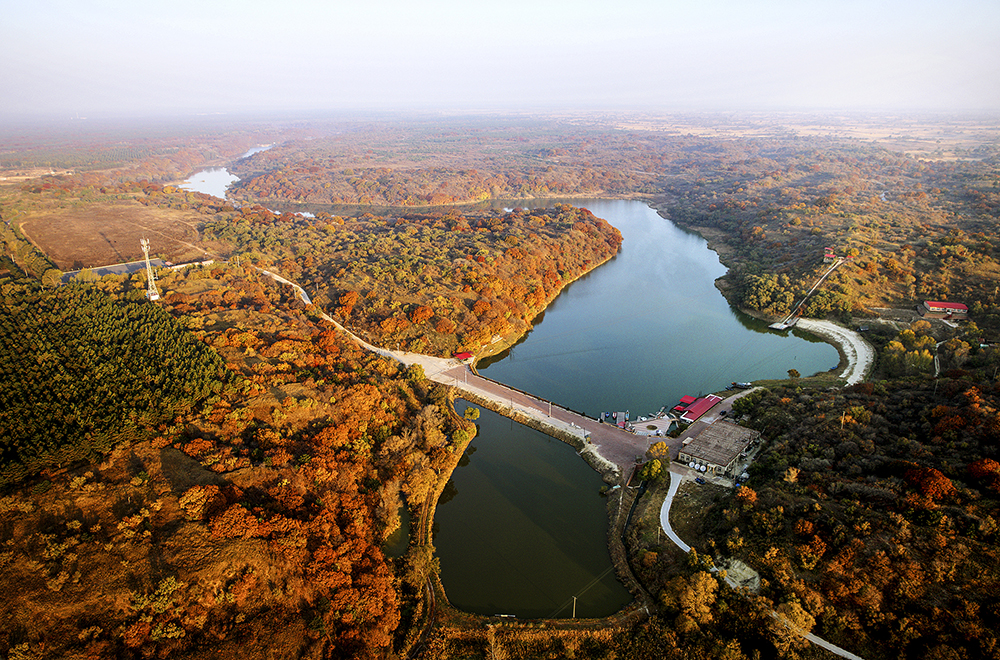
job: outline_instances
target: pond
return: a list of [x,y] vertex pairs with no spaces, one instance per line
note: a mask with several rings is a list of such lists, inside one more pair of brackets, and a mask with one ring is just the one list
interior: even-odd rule
[[[631,601],[631,596],[617,580],[612,569],[607,546],[608,525],[605,499],[601,494],[602,480],[569,445],[482,408],[476,438],[472,441],[438,503],[433,542],[440,560],[443,580],[449,600],[459,609],[484,615],[513,614],[520,618],[569,618],[572,614],[573,596],[577,596],[576,611],[578,617],[595,617],[613,614]],[[456,410],[462,415],[469,402],[457,401]]]

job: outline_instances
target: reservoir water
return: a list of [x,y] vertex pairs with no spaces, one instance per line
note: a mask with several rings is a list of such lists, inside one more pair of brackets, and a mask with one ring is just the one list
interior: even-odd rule
[[[478,432],[438,503],[433,541],[441,564],[441,574],[449,600],[459,609],[482,614],[514,614],[520,618],[570,618],[573,596],[577,595],[577,617],[605,616],[630,603],[632,597],[616,579],[608,555],[606,501],[600,494],[602,479],[576,453],[572,447],[482,408]],[[471,404],[458,400],[456,410],[461,414]]]
[[533,329],[513,348],[478,364],[481,374],[595,417],[602,411],[630,410],[632,418],[674,405],[680,397],[718,391],[734,381],[787,378],[790,368],[805,376],[836,367],[840,359],[835,347],[798,331],[786,336],[767,330],[767,324],[731,308],[713,283],[727,271],[702,237],[676,226],[639,201],[576,201],[620,230],[624,239],[621,251],[613,260],[568,286],[534,323]]
[[225,200],[227,187],[237,181],[237,177],[224,168],[210,168],[196,172],[178,186],[182,189],[211,195]]
[[[806,376],[836,366],[840,356],[832,346],[797,331],[784,336],[767,330],[767,324],[732,309],[713,284],[726,270],[701,237],[677,227],[640,201],[565,200],[587,208],[623,232],[622,250],[613,260],[568,286],[535,322],[532,330],[513,348],[478,364],[486,376],[595,417],[602,411],[629,410],[633,418],[675,404],[682,395],[719,391],[731,382],[786,377],[790,368]],[[570,617],[573,595],[577,595],[577,617],[610,615],[632,600],[614,576],[608,552],[606,501],[598,494],[603,481],[568,445],[482,409],[478,434],[455,471],[437,507],[433,542],[441,563],[441,578],[450,601],[462,610],[484,614],[513,614],[521,618]],[[222,169],[197,172],[182,187],[223,197],[234,177]],[[394,556],[405,549],[405,532],[401,531],[398,546],[386,547]],[[460,415],[467,404],[457,404]]]
[[[574,200],[623,231],[623,250],[611,261],[567,287],[535,322],[532,330],[510,350],[478,364],[482,374],[595,417],[602,411],[631,410],[633,418],[675,404],[682,395],[719,391],[731,382],[786,377],[790,368],[806,376],[838,365],[837,349],[808,335],[769,332],[766,324],[731,308],[713,284],[726,270],[701,237],[677,227],[641,202]],[[606,543],[606,502],[596,496],[602,481],[568,445],[483,410],[479,433],[436,510],[434,544],[441,562],[441,578],[450,600],[461,609],[484,614],[510,613],[522,617],[570,616],[565,604],[578,595],[578,616],[601,616],[613,613],[630,599],[622,586],[606,582],[613,575]],[[580,588],[595,585],[581,595]]]

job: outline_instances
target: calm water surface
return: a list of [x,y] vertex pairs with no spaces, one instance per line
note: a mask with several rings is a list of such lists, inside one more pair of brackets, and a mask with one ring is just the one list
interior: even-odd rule
[[[196,172],[178,186],[180,189],[212,195],[225,200],[227,188],[240,179],[225,168],[208,168]],[[241,158],[246,158],[256,153],[270,149],[272,145],[255,147],[242,154]]]
[[713,284],[727,271],[702,237],[681,229],[639,201],[591,201],[577,202],[621,230],[624,238],[622,250],[613,260],[567,287],[536,321],[533,330],[514,348],[479,365],[482,374],[595,417],[602,411],[629,410],[636,417],[676,403],[680,397],[718,391],[733,381],[787,377],[788,370],[794,368],[804,376],[836,367],[840,357],[833,346],[805,334],[784,336],[767,330],[766,324],[732,309]]
[[[718,391],[733,381],[786,377],[792,367],[805,376],[837,365],[840,356],[832,346],[809,337],[772,333],[762,323],[731,308],[713,284],[726,271],[702,237],[686,232],[637,201],[576,201],[621,230],[625,239],[619,256],[565,289],[537,321],[533,330],[513,349],[479,365],[484,375],[594,416],[603,411],[630,409],[634,417],[676,403],[682,395]],[[486,614],[509,613],[522,617],[570,616],[565,604],[578,594],[578,616],[609,615],[630,600],[626,591],[614,580],[607,548],[605,501],[597,496],[602,481],[569,446],[483,409],[479,435],[456,471],[437,511],[434,543],[441,561],[443,583],[450,600],[463,610]]]
[[[479,435],[473,440],[438,504],[433,542],[441,563],[442,576],[449,600],[462,610],[483,614],[514,614],[521,618],[569,618],[572,613],[572,596],[577,595],[577,617],[603,616],[613,613],[631,601],[631,596],[613,575],[607,548],[606,500],[599,494],[603,481],[568,445],[482,408],[478,422]],[[460,415],[469,404],[460,400],[455,406]]]
[[227,186],[239,180],[237,176],[230,174],[226,168],[211,168],[198,171],[178,186],[182,189],[211,195],[225,200]]

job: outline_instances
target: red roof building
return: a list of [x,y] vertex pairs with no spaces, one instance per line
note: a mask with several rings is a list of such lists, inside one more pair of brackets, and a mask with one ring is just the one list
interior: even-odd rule
[[721,397],[714,395],[709,395],[705,397],[699,398],[688,396],[683,397],[678,405],[673,408],[674,411],[681,413],[680,418],[689,423],[693,422],[702,416],[718,403],[722,401]]
[[918,308],[922,316],[931,318],[958,319],[962,319],[967,318],[968,312],[968,307],[964,304],[939,301],[926,301]]
[[689,405],[693,403],[697,400],[696,397],[686,395],[681,398],[679,404],[672,409],[679,412],[685,411]]
[[454,354],[455,358],[463,361],[473,357],[472,353],[466,352],[463,352]]

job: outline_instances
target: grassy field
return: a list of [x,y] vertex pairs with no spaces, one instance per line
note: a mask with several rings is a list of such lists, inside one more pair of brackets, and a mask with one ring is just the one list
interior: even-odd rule
[[32,214],[19,223],[22,231],[64,271],[132,261],[142,258],[139,238],[146,237],[151,241],[151,256],[158,256],[168,261],[181,262],[202,258],[206,252],[195,245],[199,242],[198,224],[203,216],[195,212],[143,206],[136,202],[123,200],[47,210]]

